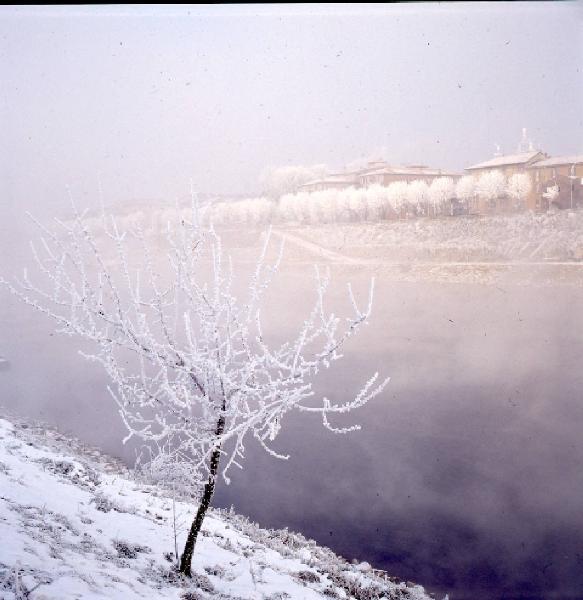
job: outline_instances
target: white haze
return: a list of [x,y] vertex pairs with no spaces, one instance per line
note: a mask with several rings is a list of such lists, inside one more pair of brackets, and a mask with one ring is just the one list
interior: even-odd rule
[[[261,177],[269,167],[326,165],[333,170],[378,156],[399,164],[418,163],[460,172],[468,165],[491,158],[497,143],[507,153],[514,152],[524,126],[537,147],[555,156],[583,152],[583,3],[429,4],[337,6],[72,7],[0,8],[0,275],[9,276],[32,262],[27,240],[35,235],[24,215],[29,210],[44,221],[69,214],[67,185],[80,208],[98,208],[100,199],[120,212],[171,204],[194,189],[203,194],[261,196]],[[250,449],[249,466],[230,487],[219,489],[217,502],[236,507],[266,524],[298,528],[351,557],[355,555],[456,598],[549,597],[575,598],[583,583],[580,572],[582,472],[580,357],[583,351],[582,287],[517,284],[510,276],[497,284],[397,281],[380,274],[369,342],[347,349],[349,368],[321,384],[327,393],[340,394],[372,366],[393,377],[388,396],[362,416],[363,432],[348,441],[325,438],[312,424],[293,423],[283,440],[294,454],[286,470]],[[132,462],[132,451],[119,442],[124,434],[97,368],[81,361],[70,339],[53,337],[51,322],[18,304],[2,289],[0,293],[0,354],[10,358],[12,371],[0,373],[0,403],[25,416],[40,417]],[[312,288],[302,264],[283,274],[273,317],[284,328],[297,317]],[[349,277],[363,290],[377,267],[372,265],[334,272],[337,299]],[[510,233],[502,240],[494,220],[487,229],[486,241],[502,253],[515,243]],[[409,221],[393,231],[399,244],[419,222]],[[519,236],[540,232],[519,215]],[[364,225],[352,235],[363,238],[375,229]],[[255,236],[247,222],[233,228]],[[439,239],[446,244],[449,232],[438,227]],[[478,235],[463,240],[479,247]],[[343,233],[334,222],[327,231]],[[333,248],[343,252],[343,238]]]

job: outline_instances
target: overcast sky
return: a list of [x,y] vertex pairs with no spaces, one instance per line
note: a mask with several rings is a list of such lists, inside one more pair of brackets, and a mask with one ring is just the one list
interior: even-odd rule
[[337,169],[356,159],[382,154],[395,163],[418,162],[454,170],[491,157],[498,143],[506,153],[514,152],[524,126],[537,145],[550,154],[583,153],[583,3],[489,4],[475,6],[461,4],[317,7],[95,7],[0,9],[0,151],[2,204],[13,208],[33,204],[47,208],[60,204],[67,183],[79,197],[94,198],[100,180],[108,199],[173,198],[188,191],[191,178],[200,192],[251,193],[258,191],[258,176],[267,165],[325,163]]

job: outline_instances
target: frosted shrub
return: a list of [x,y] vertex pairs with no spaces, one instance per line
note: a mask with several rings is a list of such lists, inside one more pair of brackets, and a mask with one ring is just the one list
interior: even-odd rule
[[476,180],[474,176],[470,175],[465,175],[458,180],[455,187],[455,195],[458,200],[468,207],[472,207],[470,206],[476,195]]
[[367,208],[367,218],[371,221],[379,221],[385,218],[389,202],[388,199],[387,188],[380,185],[373,185],[365,190],[365,200]]
[[497,199],[505,194],[506,190],[506,178],[502,172],[495,170],[484,173],[479,177],[476,188],[478,196],[487,201],[492,205]]
[[403,181],[397,181],[390,184],[387,188],[387,195],[388,201],[393,211],[399,216],[406,207],[408,198],[408,184]]
[[429,188],[429,197],[432,208],[433,214],[436,215],[443,211],[447,202],[453,198],[455,194],[455,188],[453,180],[449,177],[441,177],[433,180]]
[[410,182],[407,189],[407,199],[410,206],[414,208],[417,214],[427,214],[427,207],[429,199],[429,186],[424,180],[415,180]]

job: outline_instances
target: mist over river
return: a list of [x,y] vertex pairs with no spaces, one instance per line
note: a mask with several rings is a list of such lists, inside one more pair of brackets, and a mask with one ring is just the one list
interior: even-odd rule
[[[510,279],[491,285],[395,281],[378,272],[372,324],[346,347],[345,358],[318,383],[318,390],[334,400],[345,398],[376,371],[392,377],[384,393],[350,416],[363,430],[347,435],[333,435],[312,415],[290,415],[278,439],[277,449],[292,456],[285,462],[270,457],[253,443],[248,443],[245,470],[232,472],[232,485],[219,484],[214,505],[234,508],[265,526],[286,527],[304,533],[349,558],[357,557],[404,579],[410,579],[452,599],[543,598],[582,598],[583,585],[583,475],[582,328],[583,288],[572,286],[517,285]],[[132,463],[135,449],[122,446],[123,429],[99,368],[78,357],[76,341],[53,334],[50,322],[3,294],[0,318],[0,353],[11,360],[11,370],[0,373],[1,403],[21,415],[38,417]],[[309,267],[297,266],[283,270],[269,299],[268,324],[276,338],[294,330],[310,304],[312,289]],[[371,271],[335,266],[330,301],[340,315],[347,309],[344,284],[349,279],[363,298]]]

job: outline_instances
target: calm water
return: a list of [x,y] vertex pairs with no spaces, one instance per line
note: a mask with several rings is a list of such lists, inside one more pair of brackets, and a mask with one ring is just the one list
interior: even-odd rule
[[[345,367],[329,372],[318,388],[333,398],[342,398],[377,369],[393,378],[385,393],[353,416],[363,430],[345,437],[325,431],[315,417],[301,415],[290,417],[280,436],[278,449],[292,453],[289,462],[276,461],[249,443],[245,471],[234,473],[232,485],[219,487],[215,504],[234,507],[265,526],[290,527],[327,545],[347,558],[358,557],[405,579],[411,579],[453,599],[583,598],[583,433],[583,289],[519,287],[509,282],[493,286],[391,282],[379,279],[373,324],[347,348]],[[69,340],[52,336],[47,321],[4,298],[0,321],[0,352],[12,360],[12,371],[0,373],[1,402],[23,414],[42,418],[116,454],[132,459],[131,450],[120,447],[123,433],[98,368],[79,359]],[[304,275],[289,272],[285,278],[295,300],[291,304],[284,291],[272,298],[279,308],[271,324],[283,336],[308,294]],[[341,304],[342,289],[334,289],[332,303]],[[365,273],[355,283],[364,285]]]

